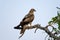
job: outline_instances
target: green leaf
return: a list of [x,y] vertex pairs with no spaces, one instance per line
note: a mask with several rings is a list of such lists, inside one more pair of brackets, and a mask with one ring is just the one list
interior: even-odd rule
[[58,22],[58,28],[60,31],[60,22]]
[[56,28],[53,29],[56,33],[57,29]]
[[58,17],[53,17],[52,20],[56,20],[57,18]]
[[53,22],[54,21],[49,21],[48,24],[52,24]]
[[59,31],[60,30],[60,26],[58,26]]

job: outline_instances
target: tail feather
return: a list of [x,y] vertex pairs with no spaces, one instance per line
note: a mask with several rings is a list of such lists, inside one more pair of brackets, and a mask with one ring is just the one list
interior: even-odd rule
[[21,29],[20,34],[24,33],[25,31],[25,29]]
[[21,30],[20,32],[21,36],[18,37],[21,38],[23,36],[26,29],[26,25],[24,25]]
[[24,25],[20,32],[20,34],[24,33],[26,29],[26,26]]

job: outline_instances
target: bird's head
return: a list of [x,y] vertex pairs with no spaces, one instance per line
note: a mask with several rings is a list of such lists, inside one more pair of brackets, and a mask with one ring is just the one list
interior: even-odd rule
[[30,8],[30,13],[36,12],[36,11],[33,7],[31,10]]
[[35,12],[36,11],[33,7],[31,10],[31,11]]

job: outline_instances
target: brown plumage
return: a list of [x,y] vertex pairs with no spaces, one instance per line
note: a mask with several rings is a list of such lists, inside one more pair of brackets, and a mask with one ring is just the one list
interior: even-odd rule
[[25,25],[31,24],[30,25],[31,27],[32,22],[34,19],[34,11],[36,11],[36,10],[32,8],[29,12],[22,20],[18,26],[14,27],[15,29],[19,29],[21,25],[21,30],[20,34],[24,33],[25,29],[24,31]]

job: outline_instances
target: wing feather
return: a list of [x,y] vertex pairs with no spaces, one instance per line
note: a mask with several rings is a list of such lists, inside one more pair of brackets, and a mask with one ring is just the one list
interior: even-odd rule
[[25,22],[29,22],[33,20],[34,19],[34,15],[31,15],[29,14],[25,16],[22,21]]
[[20,24],[22,26],[31,22],[34,20],[34,15],[27,14],[29,15],[26,15],[23,19]]

